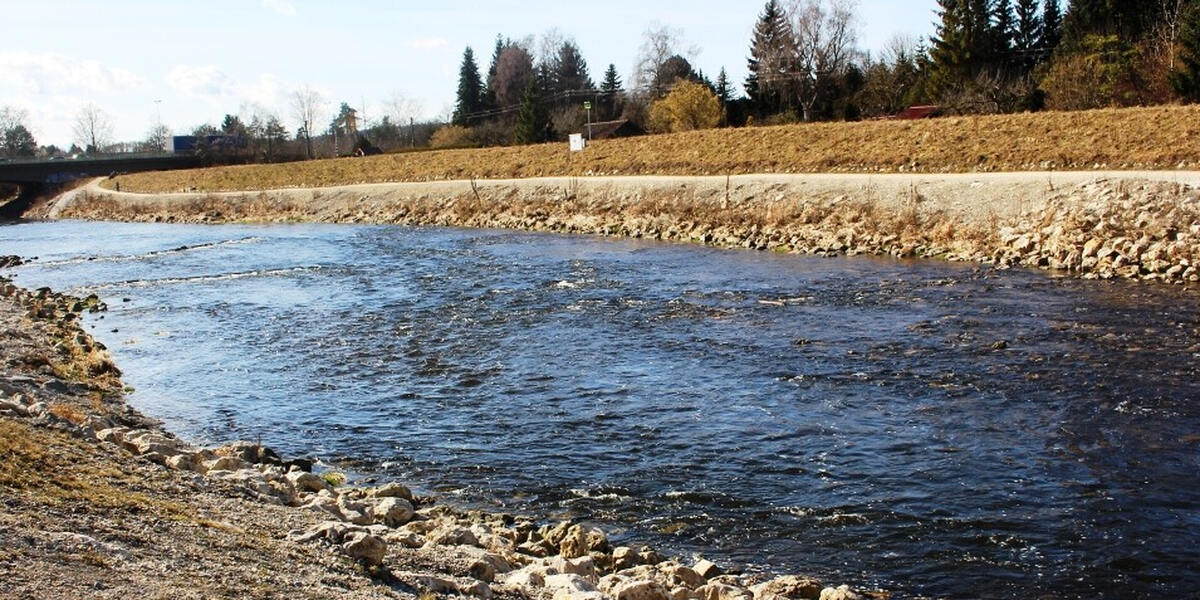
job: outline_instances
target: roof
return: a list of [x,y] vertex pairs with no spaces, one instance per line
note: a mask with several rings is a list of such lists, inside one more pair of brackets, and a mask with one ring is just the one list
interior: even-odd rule
[[912,106],[904,109],[893,118],[900,120],[911,120],[931,118],[937,115],[941,107],[930,105],[924,105],[920,106]]
[[591,139],[605,139],[617,137],[624,137],[641,134],[641,130],[637,126],[626,119],[602,122],[595,122],[590,124]]

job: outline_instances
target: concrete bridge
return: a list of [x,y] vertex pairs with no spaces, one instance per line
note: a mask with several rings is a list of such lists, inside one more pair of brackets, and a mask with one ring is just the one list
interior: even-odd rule
[[0,205],[0,218],[18,218],[38,196],[49,192],[56,186],[85,178],[135,172],[192,168],[201,166],[200,160],[196,156],[182,155],[149,154],[145,155],[123,155],[104,157],[28,161],[24,160],[0,161],[0,184],[7,184],[19,188],[19,194],[8,203]]

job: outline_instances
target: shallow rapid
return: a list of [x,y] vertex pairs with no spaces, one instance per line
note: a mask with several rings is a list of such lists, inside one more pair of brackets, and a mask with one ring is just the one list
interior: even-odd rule
[[473,230],[360,226],[175,226],[59,222],[0,226],[0,253],[39,258],[11,271],[19,285],[101,295],[111,310],[88,321],[89,330],[112,350],[132,392],[130,402],[182,436],[203,443],[258,439],[286,454],[312,456],[366,479],[398,479],[461,504],[595,522],[625,541],[650,542],[662,550],[893,590],[897,597],[1024,598],[1047,594],[1064,598],[1184,597],[1200,590],[1200,334],[1199,293],[1172,286],[1063,279],[1040,273],[921,261],[808,257],[588,237]]

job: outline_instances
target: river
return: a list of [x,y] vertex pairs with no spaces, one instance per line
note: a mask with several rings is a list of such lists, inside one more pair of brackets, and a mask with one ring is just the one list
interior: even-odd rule
[[187,439],[210,445],[238,439],[260,440],[285,454],[316,457],[365,481],[397,479],[458,504],[596,523],[621,540],[647,542],[667,552],[893,590],[896,597],[1003,598],[1176,598],[1200,593],[1200,334],[1199,293],[1178,287],[1058,278],[1046,273],[926,261],[798,256],[579,236],[454,229],[371,226],[189,226],[57,222],[0,226],[0,252],[38,259],[11,272],[21,286],[100,294],[110,311],[87,318],[87,326],[114,354],[136,407]]

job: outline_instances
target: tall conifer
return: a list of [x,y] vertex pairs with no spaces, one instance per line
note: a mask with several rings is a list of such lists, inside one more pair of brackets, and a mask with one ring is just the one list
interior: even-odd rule
[[749,72],[743,87],[758,112],[765,114],[777,112],[782,109],[782,101],[783,95],[780,91],[784,86],[792,68],[791,61],[795,44],[793,32],[785,11],[777,0],[768,0],[756,25],[747,64]]
[[610,63],[605,73],[600,88],[601,94],[601,104],[604,108],[604,119],[610,119],[616,118],[620,99],[619,96],[623,84],[617,71],[615,65]]
[[475,60],[472,48],[468,46],[465,50],[460,68],[459,84],[458,85],[456,106],[453,118],[453,122],[458,125],[466,126],[471,124],[473,114],[479,112],[482,107],[483,91],[478,67]]
[[1179,38],[1179,43],[1181,47],[1179,70],[1170,77],[1172,85],[1178,95],[1191,102],[1200,102],[1200,4],[1194,4],[1190,7],[1184,9],[1183,20]]
[[1040,46],[1045,51],[1052,51],[1058,46],[1062,39],[1062,9],[1061,11],[1059,0],[1044,0],[1043,14],[1041,28],[1041,41]]

